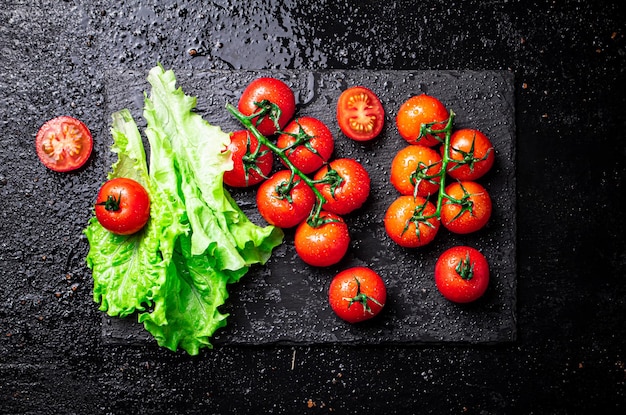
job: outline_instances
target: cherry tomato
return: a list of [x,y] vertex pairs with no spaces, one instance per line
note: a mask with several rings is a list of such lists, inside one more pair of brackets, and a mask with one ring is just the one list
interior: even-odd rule
[[37,155],[43,164],[48,168],[54,171],[61,172],[65,172],[75,170],[83,166],[89,158],[93,147],[93,138],[87,126],[82,122],[70,116],[59,116],[48,121],[42,125],[37,134],[35,142]]
[[420,144],[431,148],[444,140],[445,134],[441,133],[435,135],[429,134],[422,135],[422,125],[429,126],[433,130],[442,130],[446,125],[449,115],[448,110],[437,98],[424,94],[413,96],[403,103],[400,107],[396,117],[396,123],[399,133],[405,140],[411,144]]
[[245,89],[242,94],[238,103],[238,110],[245,115],[249,116],[258,112],[260,108],[264,108],[268,111],[267,115],[263,116],[259,122],[258,116],[252,120],[261,134],[267,136],[275,134],[277,130],[273,120],[277,119],[280,130],[291,120],[295,113],[296,106],[294,93],[290,87],[284,82],[278,79],[269,77],[261,77],[251,82]]
[[487,261],[483,254],[474,248],[467,246],[456,246],[445,251],[438,259],[435,266],[435,282],[438,289],[444,297],[451,301],[459,303],[468,303],[476,300],[484,294],[489,284],[489,266]]
[[325,162],[329,160],[334,150],[334,139],[330,130],[323,122],[313,117],[305,116],[296,119],[289,123],[277,139],[276,145],[282,149],[286,149],[286,154],[289,160],[301,171],[306,174],[312,173],[319,169]]
[[360,86],[356,86],[347,89],[342,92],[338,100],[336,114],[339,127],[346,136],[356,141],[367,141],[371,140],[379,135],[383,128],[385,115],[383,107],[379,99],[375,93],[366,87]]
[[371,319],[380,313],[385,305],[387,296],[386,287],[384,282],[380,275],[371,269],[366,267],[354,267],[345,270],[337,274],[332,280],[329,287],[329,304],[338,317],[350,323],[355,323]]
[[234,187],[247,187],[257,184],[266,179],[272,170],[273,162],[273,155],[265,145],[259,146],[258,140],[250,133],[246,130],[242,130],[231,133],[231,140],[227,148],[231,152],[233,163],[233,169],[224,173],[223,179],[225,184]]
[[402,195],[395,200],[387,209],[384,219],[385,230],[390,238],[399,245],[406,248],[413,248],[426,245],[434,239],[439,229],[440,224],[439,220],[436,216],[432,216],[436,212],[436,208],[433,203],[422,197],[415,196]]
[[148,194],[144,187],[136,181],[128,178],[116,178],[107,181],[101,187],[97,196],[95,207],[95,215],[100,224],[106,229],[113,233],[121,235],[129,235],[137,232],[143,228],[149,219],[150,213],[150,199]]
[[441,170],[441,157],[437,151],[429,147],[414,144],[401,149],[392,160],[390,178],[392,184],[402,195],[415,195],[425,197],[438,192],[440,179],[439,174]]
[[257,207],[260,214],[268,223],[281,228],[290,228],[297,225],[308,217],[312,210],[316,199],[315,195],[311,188],[296,175],[292,177],[292,173],[288,169],[277,172],[259,186],[256,197]]
[[294,237],[294,245],[297,253],[303,261],[310,265],[318,267],[325,267],[333,265],[339,262],[344,256],[349,248],[350,238],[348,227],[344,220],[338,215],[329,212],[321,211],[319,218],[323,224],[311,224],[309,220],[303,221],[296,229]]
[[353,159],[348,158],[334,159],[327,165],[323,167],[315,173],[314,180],[317,182],[315,186],[325,198],[324,210],[341,215],[347,214],[359,208],[364,204],[368,197],[370,192],[370,178],[368,172],[360,163]]
[[[461,129],[456,131],[451,135],[448,155],[451,160],[457,160],[463,163],[459,163],[452,161],[447,164],[447,171],[450,176],[458,180],[476,180],[488,172],[494,164],[495,157],[493,145],[486,135],[475,129]],[[443,155],[444,149],[442,145],[441,154]]]
[[447,199],[443,201],[441,212],[441,221],[444,227],[452,232],[460,234],[465,234],[477,231],[486,225],[492,212],[492,201],[486,189],[481,185],[472,181],[453,182],[445,188],[445,193],[455,200]]

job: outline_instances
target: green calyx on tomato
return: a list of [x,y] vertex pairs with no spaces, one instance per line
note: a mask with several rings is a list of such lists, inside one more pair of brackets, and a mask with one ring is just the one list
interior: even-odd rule
[[105,210],[110,211],[118,211],[120,208],[121,200],[122,196],[121,191],[120,193],[117,197],[117,198],[113,195],[108,195],[107,199],[103,202],[97,203],[97,205],[102,206],[104,206]]
[[358,278],[356,276],[354,279],[356,283],[357,287],[357,293],[352,297],[343,297],[344,300],[348,302],[347,308],[350,308],[354,303],[358,303],[362,305],[364,312],[372,315],[374,314],[371,308],[368,303],[370,301],[382,308],[385,305],[378,301],[374,298],[362,292],[361,291],[361,284]]
[[470,280],[473,278],[474,270],[474,265],[471,261],[469,251],[466,255],[465,259],[460,259],[455,269],[455,270],[460,277],[464,280]]

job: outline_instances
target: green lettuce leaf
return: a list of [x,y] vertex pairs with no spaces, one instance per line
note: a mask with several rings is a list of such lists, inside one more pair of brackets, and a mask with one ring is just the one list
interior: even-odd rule
[[100,309],[113,316],[125,316],[137,311],[139,320],[161,345],[175,351],[179,346],[193,356],[203,347],[212,347],[210,339],[216,330],[226,325],[227,316],[218,310],[228,297],[227,285],[241,279],[253,264],[264,264],[269,258],[273,249],[282,242],[283,232],[272,226],[260,227],[251,222],[223,187],[223,173],[232,168],[230,154],[224,151],[230,140],[229,135],[206,121],[194,110],[197,100],[176,87],[175,74],[158,65],[149,72],[148,80],[151,85],[151,94],[144,99],[144,117],[147,122],[146,135],[150,144],[150,158],[148,170],[140,134],[127,109],[114,114],[112,131],[114,142],[112,149],[119,156],[108,178],[131,177],[143,183],[151,196],[151,218],[143,231],[129,237],[117,236],[105,231],[93,217],[85,231],[91,245],[86,261],[92,270],[94,282],[94,300],[101,303]]

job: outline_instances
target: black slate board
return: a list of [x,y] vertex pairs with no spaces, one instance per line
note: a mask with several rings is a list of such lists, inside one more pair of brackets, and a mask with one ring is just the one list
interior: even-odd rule
[[[222,310],[230,314],[227,327],[219,331],[213,339],[214,345],[309,344],[418,344],[445,342],[491,343],[516,340],[516,254],[515,123],[513,75],[504,71],[211,71],[176,74],[185,94],[198,96],[198,110],[209,123],[221,126],[225,132],[241,128],[224,107],[227,101],[235,105],[244,87],[258,76],[273,76],[284,80],[295,90],[298,107],[297,114],[317,117],[328,125],[336,139],[334,158],[353,157],[364,164],[372,177],[372,192],[368,203],[360,210],[346,217],[352,236],[351,248],[341,264],[328,268],[319,269],[308,266],[299,259],[293,247],[293,231],[287,230],[284,244],[278,248],[266,266],[253,268],[240,282],[229,287],[230,297]],[[455,128],[477,128],[490,136],[496,151],[496,163],[491,172],[479,180],[490,192],[494,205],[492,218],[484,229],[472,235],[453,235],[442,227],[433,243],[426,247],[408,250],[397,246],[386,236],[382,222],[385,210],[398,194],[388,180],[391,158],[407,143],[398,135],[394,122],[396,111],[407,98],[420,92],[435,96],[456,113]],[[327,287],[333,275],[346,268],[358,265],[369,266],[382,275],[388,287],[388,302],[380,317],[358,325],[349,325],[335,317],[326,300]],[[458,305],[447,301],[438,292],[433,281],[433,270],[437,256],[449,247],[460,244],[475,246],[485,254],[491,265],[491,284],[484,297],[471,305]],[[339,94],[348,87],[362,84],[377,93],[387,111],[386,124],[381,136],[369,143],[356,143],[342,135],[335,120],[334,109]],[[144,73],[126,72],[107,75],[106,89],[108,114],[128,107],[141,128],[144,124],[142,116],[143,93],[150,90]],[[151,336],[131,318],[122,319],[103,316],[102,334],[105,344],[126,344],[150,342]],[[232,194],[249,217],[258,224],[265,223],[255,210],[254,190],[231,190]],[[108,154],[112,163],[116,155]]]

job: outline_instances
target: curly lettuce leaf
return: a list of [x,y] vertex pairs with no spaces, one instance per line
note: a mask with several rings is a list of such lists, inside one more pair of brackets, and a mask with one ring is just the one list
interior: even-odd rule
[[163,203],[161,193],[155,192],[150,180],[142,140],[138,129],[128,110],[113,114],[111,131],[114,141],[111,150],[119,155],[117,160],[107,178],[126,177],[131,178],[141,183],[149,193],[151,201],[151,217],[144,229],[135,234],[126,236],[113,234],[102,227],[95,217],[92,217],[85,231],[90,247],[86,260],[91,269],[94,281],[93,296],[95,301],[101,304],[99,310],[106,311],[109,315],[124,317],[152,306],[154,294],[165,282],[167,263],[164,259],[162,247],[162,229],[175,229],[174,224],[177,220],[169,209],[170,205]]
[[223,173],[233,167],[230,155],[225,149],[230,139],[229,134],[210,124],[195,112],[196,99],[187,95],[177,86],[174,73],[157,66],[150,71],[148,78],[152,93],[144,99],[144,117],[147,122],[146,135],[150,144],[149,170],[139,132],[127,109],[114,114],[112,131],[114,142],[112,149],[119,156],[109,177],[133,177],[144,184],[151,197],[151,217],[144,230],[130,237],[121,237],[108,233],[93,218],[85,231],[91,245],[87,261],[94,274],[94,298],[109,315],[124,316],[138,310],[139,319],[160,345],[175,351],[179,346],[193,356],[203,347],[212,347],[210,339],[216,330],[226,325],[227,316],[218,310],[228,297],[227,285],[241,279],[253,264],[265,264],[275,247],[282,243],[283,235],[281,230],[272,226],[260,227],[251,222],[223,187]]

